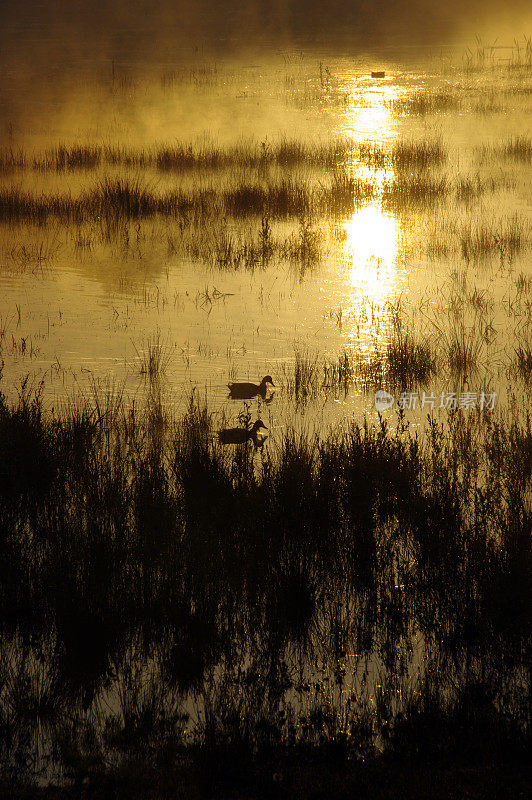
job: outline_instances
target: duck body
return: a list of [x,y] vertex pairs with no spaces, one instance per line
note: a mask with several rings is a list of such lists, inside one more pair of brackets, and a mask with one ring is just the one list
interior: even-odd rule
[[229,392],[229,397],[236,399],[251,399],[259,395],[265,398],[267,390],[267,385],[275,386],[270,375],[263,377],[263,378],[260,384],[244,382],[228,384]]
[[267,430],[267,428],[261,420],[257,420],[251,429],[239,428],[223,429],[218,432],[219,441],[223,444],[244,444],[251,439],[257,448],[262,444],[264,436],[261,432],[261,429]]

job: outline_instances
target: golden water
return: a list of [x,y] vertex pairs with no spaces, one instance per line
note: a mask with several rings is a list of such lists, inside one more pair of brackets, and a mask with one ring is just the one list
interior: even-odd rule
[[[53,221],[42,225],[0,223],[0,260],[3,392],[13,398],[27,375],[35,384],[43,379],[46,404],[55,407],[76,393],[90,396],[95,384],[120,386],[128,398],[143,398],[151,386],[141,368],[150,345],[159,344],[164,362],[161,384],[171,405],[182,407],[196,386],[212,405],[234,420],[243,405],[227,400],[226,383],[235,380],[258,380],[270,372],[279,388],[266,413],[275,427],[294,407],[288,386],[297,350],[321,364],[345,351],[363,358],[385,348],[391,334],[391,317],[399,302],[408,327],[442,353],[453,320],[452,303],[462,296],[461,321],[482,338],[475,370],[464,378],[470,392],[490,385],[501,401],[527,391],[511,371],[517,342],[530,342],[527,279],[532,277],[528,245],[512,257],[497,253],[478,259],[465,259],[457,238],[449,253],[443,251],[459,230],[480,225],[497,231],[517,215],[525,239],[529,236],[530,163],[481,155],[481,148],[528,135],[531,70],[523,65],[510,70],[501,59],[488,68],[465,69],[458,55],[454,67],[448,58],[417,59],[416,66],[343,57],[320,62],[314,55],[286,51],[279,56],[211,62],[198,59],[177,69],[162,69],[144,76],[113,65],[113,72],[68,85],[53,98],[44,96],[29,117],[3,127],[3,149],[23,150],[30,159],[59,144],[117,145],[146,150],[179,142],[225,147],[240,143],[263,143],[265,150],[284,138],[310,144],[340,139],[392,149],[397,142],[440,142],[449,154],[446,164],[426,171],[455,183],[462,178],[494,180],[498,187],[468,201],[458,201],[452,192],[447,200],[399,209],[382,202],[384,186],[395,178],[392,166],[374,168],[358,160],[338,166],[344,174],[373,184],[374,196],[343,217],[312,218],[308,224],[319,240],[319,254],[303,264],[273,257],[263,269],[220,269],[208,257],[184,255],[178,246],[184,234],[177,221],[163,218],[122,221],[111,233],[96,222],[67,226]],[[39,172],[30,168],[3,173],[0,185],[44,194],[84,192],[108,174],[138,179],[158,194],[175,187],[224,186],[260,179],[256,169],[207,170],[165,174],[149,168],[99,167],[95,170]],[[373,408],[373,395],[356,384],[346,393],[319,387],[310,406],[313,419],[332,421]],[[224,233],[236,243],[258,233],[260,217],[240,221],[211,218],[188,234],[199,243],[219,239]],[[296,183],[318,185],[328,183],[332,173],[303,166],[289,172]],[[450,106],[413,114],[410,103],[421,96],[451,98]],[[429,382],[432,393],[463,388],[444,368]],[[270,220],[273,238],[297,236],[301,223]],[[387,72],[383,81],[369,76],[377,65]],[[276,167],[272,174],[278,179],[288,174]],[[481,298],[480,304],[463,300],[465,295]]]

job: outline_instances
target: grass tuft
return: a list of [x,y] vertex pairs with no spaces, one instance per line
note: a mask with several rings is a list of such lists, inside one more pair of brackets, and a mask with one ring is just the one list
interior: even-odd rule
[[532,382],[532,347],[528,344],[520,344],[515,350],[515,364],[518,375],[527,383]]
[[402,320],[396,316],[393,321],[393,331],[391,339],[387,344],[386,353],[387,374],[388,379],[402,387],[425,384],[435,372],[436,366],[436,358],[429,341],[419,341],[412,333],[405,330]]

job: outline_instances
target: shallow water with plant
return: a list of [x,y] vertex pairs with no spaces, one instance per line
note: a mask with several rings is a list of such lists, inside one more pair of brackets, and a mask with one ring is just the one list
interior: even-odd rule
[[[354,775],[360,767],[380,763],[467,769],[501,765],[519,772],[530,756],[531,429],[529,392],[532,378],[530,230],[530,41],[525,38],[502,47],[378,60],[295,51],[215,60],[196,54],[184,63],[145,72],[119,65],[56,89],[28,123],[17,115],[0,133],[0,442],[0,763],[6,780],[185,793],[269,795],[280,787],[299,792],[313,770]],[[267,438],[234,446],[219,430],[250,429],[258,418],[267,426]],[[274,386],[233,400],[226,385],[270,375]],[[394,401],[390,408],[375,408],[377,389]]]
[[[76,100],[94,124],[74,127],[74,100],[63,110],[58,131],[13,131],[1,150],[0,222],[3,296],[1,329],[5,392],[13,398],[23,377],[44,378],[46,402],[56,405],[75,391],[90,393],[92,384],[112,377],[132,398],[145,396],[145,375],[153,375],[153,355],[175,405],[185,407],[191,387],[206,388],[208,399],[231,416],[236,409],[226,402],[225,384],[233,380],[258,380],[268,372],[278,378],[275,408],[283,411],[292,394],[288,386],[302,354],[312,375],[307,393],[326,403],[326,417],[340,418],[372,407],[363,390],[401,373],[401,366],[391,363],[402,331],[409,331],[407,346],[421,344],[428,368],[403,379],[404,388],[415,390],[418,376],[435,391],[478,390],[489,384],[504,403],[510,393],[520,393],[529,374],[530,141],[527,130],[529,66],[522,52],[513,68],[436,62],[414,70],[388,63],[385,79],[370,78],[367,64],[319,63],[294,55],[256,65],[211,66],[201,63],[151,82],[114,75],[80,88]],[[216,135],[206,133],[205,108],[236,116],[232,125],[217,120]],[[335,372],[340,357],[349,365],[338,412]]]

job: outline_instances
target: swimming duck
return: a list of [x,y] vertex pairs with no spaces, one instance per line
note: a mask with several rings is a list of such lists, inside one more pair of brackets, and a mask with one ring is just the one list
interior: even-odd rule
[[229,395],[231,398],[242,399],[250,399],[260,394],[264,399],[267,389],[267,384],[276,387],[270,375],[263,377],[263,378],[260,384],[248,383],[245,382],[228,384],[229,391]]
[[218,432],[219,439],[222,444],[241,444],[245,443],[251,439],[256,447],[263,445],[264,434],[260,433],[261,429],[267,430],[267,428],[260,419],[256,421],[251,429],[240,428],[224,429]]

